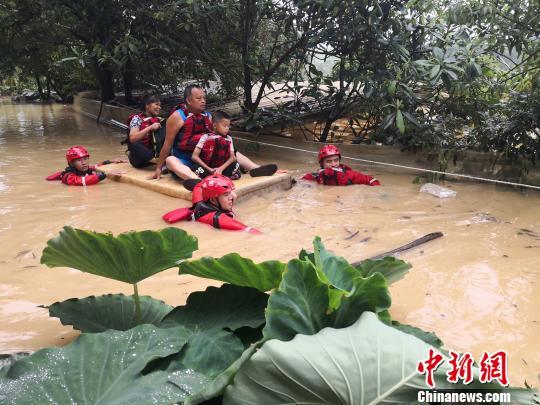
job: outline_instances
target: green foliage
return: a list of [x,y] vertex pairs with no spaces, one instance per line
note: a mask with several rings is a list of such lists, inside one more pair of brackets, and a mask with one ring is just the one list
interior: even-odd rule
[[190,394],[191,389],[189,383],[174,385],[169,383],[169,372],[155,372],[144,375],[140,374],[148,363],[155,359],[165,357],[178,351],[185,345],[186,339],[181,336],[181,327],[161,330],[149,325],[142,325],[125,332],[109,331],[97,334],[83,334],[70,344],[63,348],[44,349],[18,361],[9,368],[6,378],[0,380],[0,400],[18,404],[55,403],[75,403],[86,404],[109,403],[148,403],[154,401],[161,403],[181,400]]
[[235,330],[246,326],[257,328],[265,323],[264,312],[268,299],[268,295],[253,288],[243,287],[229,284],[225,284],[218,288],[209,286],[204,292],[195,292],[189,295],[186,305],[174,308],[163,320],[159,326],[164,327],[173,327],[179,325],[192,329],[207,331],[226,328],[230,330]]
[[[326,328],[311,336],[299,334],[287,342],[276,340],[269,341],[242,366],[231,385],[225,389],[224,404],[251,403],[324,403],[341,404],[390,402],[411,403],[416,402],[419,389],[428,389],[424,376],[415,371],[418,361],[427,357],[430,346],[414,337],[387,326],[372,313],[366,311],[353,325],[342,329]],[[449,368],[445,365],[438,368],[434,374],[437,389],[477,389],[502,388],[494,384],[483,384],[476,380],[469,385],[448,383],[446,372]],[[532,403],[533,393],[522,389],[504,389],[512,392],[512,400]]]
[[197,239],[182,230],[174,227],[166,228],[158,232],[148,231],[123,233],[115,237],[111,234],[93,232],[76,229],[66,226],[58,236],[48,241],[40,262],[50,267],[71,267],[89,273],[133,284],[138,282],[152,275],[177,265],[181,260],[191,257],[193,251],[197,249]]
[[250,259],[246,259],[236,253],[232,253],[217,259],[206,257],[199,259],[181,263],[179,269],[179,274],[189,274],[204,278],[208,278],[225,282],[240,286],[255,288],[262,292],[275,288],[279,285],[285,265],[278,261],[268,261],[257,264]]
[[[302,252],[286,264],[271,260],[257,264],[236,254],[230,254],[218,259],[208,258],[180,263],[180,274],[191,274],[233,283],[192,293],[184,306],[174,308],[148,297],[113,295],[68,300],[50,305],[50,314],[82,330],[96,332],[106,329],[122,329],[82,335],[64,348],[45,349],[25,358],[8,358],[0,372],[0,401],[26,404],[46,402],[103,403],[175,403],[196,404],[225,394],[225,403],[235,403],[239,400],[265,403],[286,399],[295,402],[358,402],[359,398],[377,400],[408,401],[425,379],[416,372],[416,364],[431,346],[441,347],[442,343],[435,334],[391,320],[388,309],[391,303],[387,283],[397,281],[408,272],[410,265],[398,259],[370,260],[354,265],[326,250],[320,238],[315,237],[313,253]],[[44,250],[42,261],[51,265],[70,265],[98,275],[127,274],[133,282],[143,279],[150,269],[160,268],[190,256],[196,247],[196,240],[180,230],[169,228],[156,232],[132,232],[114,236],[66,228]],[[437,387],[449,388],[441,367],[436,374]],[[514,398],[529,398],[530,392],[512,390]],[[102,271],[105,261],[110,259],[112,271]],[[83,248],[98,252],[95,258],[85,254]],[[147,257],[144,252],[150,247],[154,250]],[[140,320],[133,321],[138,309]],[[155,324],[135,326],[142,322]]]
[[[109,294],[96,297],[92,296],[81,299],[72,298],[62,302],[56,302],[48,307],[50,316],[59,318],[63,325],[72,325],[76,329],[86,333],[102,332],[110,329],[115,330],[126,331],[138,325],[135,319],[135,301],[133,297],[120,294]],[[163,319],[173,308],[162,301],[156,300],[148,296],[140,296],[141,312],[141,323],[159,326]]]

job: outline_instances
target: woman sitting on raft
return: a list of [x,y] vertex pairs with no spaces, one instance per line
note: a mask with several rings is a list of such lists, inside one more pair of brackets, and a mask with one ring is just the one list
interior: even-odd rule
[[162,217],[167,223],[174,223],[183,220],[195,220],[213,226],[214,228],[249,232],[253,234],[258,234],[261,232],[234,219],[233,206],[237,196],[234,190],[235,188],[232,180],[222,175],[214,174],[207,177],[195,186],[192,197],[193,206],[190,208],[182,208],[169,212]]
[[127,120],[127,124],[129,128],[128,139],[127,139],[129,155],[129,161],[132,166],[136,168],[142,168],[148,166],[154,158],[159,156],[158,144],[156,136],[157,131],[161,128],[161,121],[158,116],[161,110],[161,103],[158,95],[147,95],[143,96],[142,105],[143,112],[131,115]]
[[[191,159],[194,150],[203,134],[212,133],[212,115],[206,111],[206,98],[204,90],[198,85],[189,85],[184,92],[184,98],[186,106],[180,105],[169,117],[166,124],[166,135],[162,150],[161,150],[153,178],[159,179],[162,172],[162,166],[166,162],[168,169],[182,179],[200,179],[192,170],[194,164]],[[250,175],[254,177],[261,176],[272,176],[277,170],[275,163],[261,166],[256,164],[241,153],[237,152],[236,158],[242,169],[249,171]]]

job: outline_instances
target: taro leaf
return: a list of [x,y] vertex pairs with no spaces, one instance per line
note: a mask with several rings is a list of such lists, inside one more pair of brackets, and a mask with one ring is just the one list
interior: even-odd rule
[[382,274],[386,278],[388,285],[390,285],[404,277],[409,271],[412,266],[408,263],[402,260],[389,256],[383,259],[377,260],[370,260],[370,259],[363,261],[354,268],[359,271],[363,277],[368,277],[378,272]]
[[188,328],[207,331],[225,328],[233,330],[246,326],[256,328],[265,323],[264,311],[268,300],[268,295],[253,288],[225,284],[220,287],[209,287],[203,292],[195,292],[190,294],[185,305],[174,308],[163,320],[161,327],[168,327],[182,325]]
[[129,232],[120,234],[116,237],[109,233],[99,233],[77,229],[66,226],[56,237],[48,241],[40,262],[50,267],[71,267],[82,271],[133,284],[138,282],[154,274],[177,265],[180,260],[190,258],[197,247],[197,239],[180,229],[171,227],[156,231]]
[[397,321],[392,321],[391,326],[403,332],[414,336],[428,344],[437,348],[442,348],[443,344],[442,340],[433,332],[427,332],[417,327],[411,325],[403,324]]
[[6,376],[12,364],[13,364],[20,359],[25,357],[29,355],[29,353],[19,352],[21,353],[9,354],[0,354],[0,379]]
[[[138,325],[135,319],[135,303],[132,296],[128,296],[121,294],[109,294],[96,297],[92,296],[81,299],[72,298],[62,302],[57,302],[48,307],[50,316],[59,318],[63,325],[72,325],[76,329],[86,333],[94,333],[112,329],[126,331]],[[162,320],[172,309],[170,305],[148,296],[140,296],[141,314],[141,324],[152,324],[158,326]]]
[[307,262],[294,259],[288,263],[281,283],[278,289],[271,293],[266,311],[266,325],[262,332],[266,340],[276,338],[284,340],[288,340],[292,338],[298,333],[311,335],[316,333],[327,325],[326,320],[326,313],[329,305],[328,286],[319,279],[312,265]]
[[184,405],[195,405],[216,397],[222,394],[223,390],[231,383],[234,377],[238,372],[242,365],[247,362],[256,351],[258,346],[257,344],[253,344],[244,351],[240,357],[225,370],[213,379],[213,381],[203,389],[188,398],[184,401]]
[[41,350],[13,364],[4,379],[0,380],[0,402],[7,399],[9,403],[24,404],[52,403],[109,404],[167,403],[179,401],[194,392],[188,385],[179,386],[168,382],[169,373],[160,371],[142,376],[141,372],[150,361],[178,352],[185,345],[187,334],[183,327],[160,329],[150,325],[141,325],[126,332],[110,331],[97,334],[83,334],[70,344],[62,348],[50,348]]
[[255,288],[263,292],[276,288],[280,283],[285,264],[278,261],[267,261],[257,264],[251,260],[242,257],[236,253],[230,253],[218,259],[210,257],[204,257],[198,260],[187,261],[180,264],[180,274],[191,274],[200,277],[217,280],[240,286]]
[[212,379],[222,372],[241,356],[244,349],[243,344],[240,339],[231,332],[223,330],[214,330],[209,332],[196,332],[190,336],[187,343],[179,354],[172,357],[168,363],[167,372],[174,372],[180,370],[189,369],[205,375],[207,378]]
[[[416,371],[417,363],[426,359],[430,346],[421,340],[385,325],[373,313],[365,312],[352,326],[342,329],[326,328],[313,336],[297,335],[292,341],[284,342],[276,340],[269,341],[243,365],[230,386],[225,389],[223,404],[275,404],[279,403],[344,404],[416,403],[419,389],[427,389],[424,376]],[[448,389],[480,390],[502,388],[496,384],[483,384],[478,381],[478,374],[470,385],[448,383],[446,373],[449,368],[446,364],[439,367],[434,375],[437,390]],[[502,389],[511,392],[513,403],[525,402],[532,403],[533,394],[526,389]]]
[[[391,302],[385,279],[382,275],[376,274],[368,278],[363,278],[354,271],[350,291],[342,290],[320,278],[311,263],[294,259],[289,262],[280,285],[270,296],[266,312],[266,324],[263,333],[265,339],[273,339],[290,340],[297,334],[303,334],[312,335],[329,326],[340,328],[349,326],[355,322],[364,311],[384,312],[389,307]],[[332,295],[337,292],[341,295],[338,308],[333,311],[331,305]],[[335,273],[337,284],[348,284],[347,280],[341,280]]]

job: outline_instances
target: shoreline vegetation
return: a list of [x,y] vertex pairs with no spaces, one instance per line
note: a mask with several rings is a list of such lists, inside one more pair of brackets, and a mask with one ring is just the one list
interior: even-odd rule
[[[241,117],[237,122],[242,130],[256,132],[267,130],[284,132],[310,141],[392,145],[411,151],[467,151],[496,152],[520,165],[523,178],[536,163],[540,146],[539,108],[540,104],[540,40],[534,27],[538,25],[538,0],[501,2],[493,0],[469,0],[452,3],[435,1],[421,2],[308,0],[300,3],[288,1],[229,0],[222,2],[180,0],[175,8],[164,1],[153,2],[152,7],[141,8],[130,0],[118,2],[90,0],[76,7],[60,0],[44,3],[38,0],[23,0],[0,10],[0,24],[7,29],[0,41],[3,51],[1,94],[21,94],[26,89],[43,99],[54,95],[65,102],[84,89],[98,89],[100,100],[134,107],[137,103],[136,89],[164,94],[180,94],[187,83],[196,82],[206,86],[210,102],[235,103]],[[443,169],[448,163],[448,157],[441,153],[437,162]]]

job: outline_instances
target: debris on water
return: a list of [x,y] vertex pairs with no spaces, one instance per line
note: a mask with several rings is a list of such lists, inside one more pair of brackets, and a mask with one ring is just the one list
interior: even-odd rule
[[362,239],[362,241],[361,239],[359,243],[364,243],[370,240],[372,238],[370,237],[366,237]]
[[344,239],[347,240],[349,240],[353,238],[357,235],[358,235],[359,231],[360,230],[356,230],[356,231],[352,233]]
[[523,235],[531,237],[540,240],[540,235],[537,233],[531,230],[525,228],[521,228],[517,233],[519,235]]
[[477,213],[470,219],[471,223],[482,223],[491,222],[500,223],[501,221],[497,218],[489,214],[485,213]]
[[34,259],[36,258],[35,254],[30,250],[22,250],[24,251],[20,251],[15,257],[15,258]]
[[457,196],[457,192],[441,186],[431,183],[426,183],[420,188],[420,192],[427,193],[435,196],[439,198],[449,198]]

